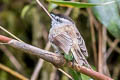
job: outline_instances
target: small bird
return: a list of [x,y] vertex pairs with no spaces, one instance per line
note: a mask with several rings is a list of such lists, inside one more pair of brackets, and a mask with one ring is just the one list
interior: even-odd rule
[[59,14],[50,14],[46,8],[41,4],[42,3],[38,1],[40,0],[36,0],[39,5],[41,6],[51,19],[52,20],[51,23],[51,28],[49,34],[49,40],[52,44],[54,48],[55,48],[57,53],[59,53],[61,49],[64,53],[69,54],[71,51],[73,55],[75,60],[80,66],[84,65],[91,69],[92,69],[90,65],[88,63],[85,57],[85,56],[88,57],[88,54],[85,43],[75,24],[73,20],[70,17]]
[[50,14],[52,18],[51,24],[51,28],[49,32],[49,40],[52,44],[54,48],[55,48],[58,53],[59,53],[60,49],[61,50],[66,54],[68,55],[71,51],[72,53],[74,58],[76,63],[77,63],[81,66],[84,65],[88,67],[89,68],[91,68],[86,59],[85,56],[88,57],[88,54],[85,43],[75,24],[71,18],[70,17],[59,14],[54,14],[52,13]]

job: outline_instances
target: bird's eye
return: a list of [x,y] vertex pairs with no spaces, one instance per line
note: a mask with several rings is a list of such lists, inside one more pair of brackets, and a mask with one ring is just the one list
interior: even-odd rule
[[58,17],[56,20],[59,21]]
[[61,20],[57,18],[56,21],[62,23],[62,21]]

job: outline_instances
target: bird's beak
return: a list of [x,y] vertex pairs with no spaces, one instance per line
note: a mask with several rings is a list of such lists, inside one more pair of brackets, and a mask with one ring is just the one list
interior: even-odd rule
[[54,14],[50,14],[52,18],[52,20],[55,20],[55,15]]

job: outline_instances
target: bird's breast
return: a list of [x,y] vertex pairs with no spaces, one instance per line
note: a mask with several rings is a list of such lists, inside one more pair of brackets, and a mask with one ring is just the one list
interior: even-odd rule
[[71,26],[73,25],[62,25],[57,27],[53,27],[50,29],[50,33],[55,34],[56,34],[56,36],[60,34],[67,33],[69,33],[67,34],[71,36],[74,35],[75,37],[74,33],[75,29],[74,31],[74,27]]

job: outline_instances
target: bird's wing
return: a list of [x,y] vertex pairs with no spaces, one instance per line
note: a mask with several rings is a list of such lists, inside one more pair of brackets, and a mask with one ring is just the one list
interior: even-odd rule
[[80,49],[79,50],[79,46],[78,48],[77,45],[73,47],[72,46],[71,50],[77,63],[81,66],[84,65],[88,67],[90,69],[92,69],[88,62],[87,61],[85,57],[82,53]]
[[63,33],[58,35],[53,38],[53,40],[54,44],[64,51],[67,55],[68,54],[72,45],[72,40],[70,36],[66,34],[66,32]]
[[79,44],[80,49],[84,56],[85,55],[87,57],[88,57],[88,53],[84,40],[76,27],[75,28],[78,41],[78,46]]

